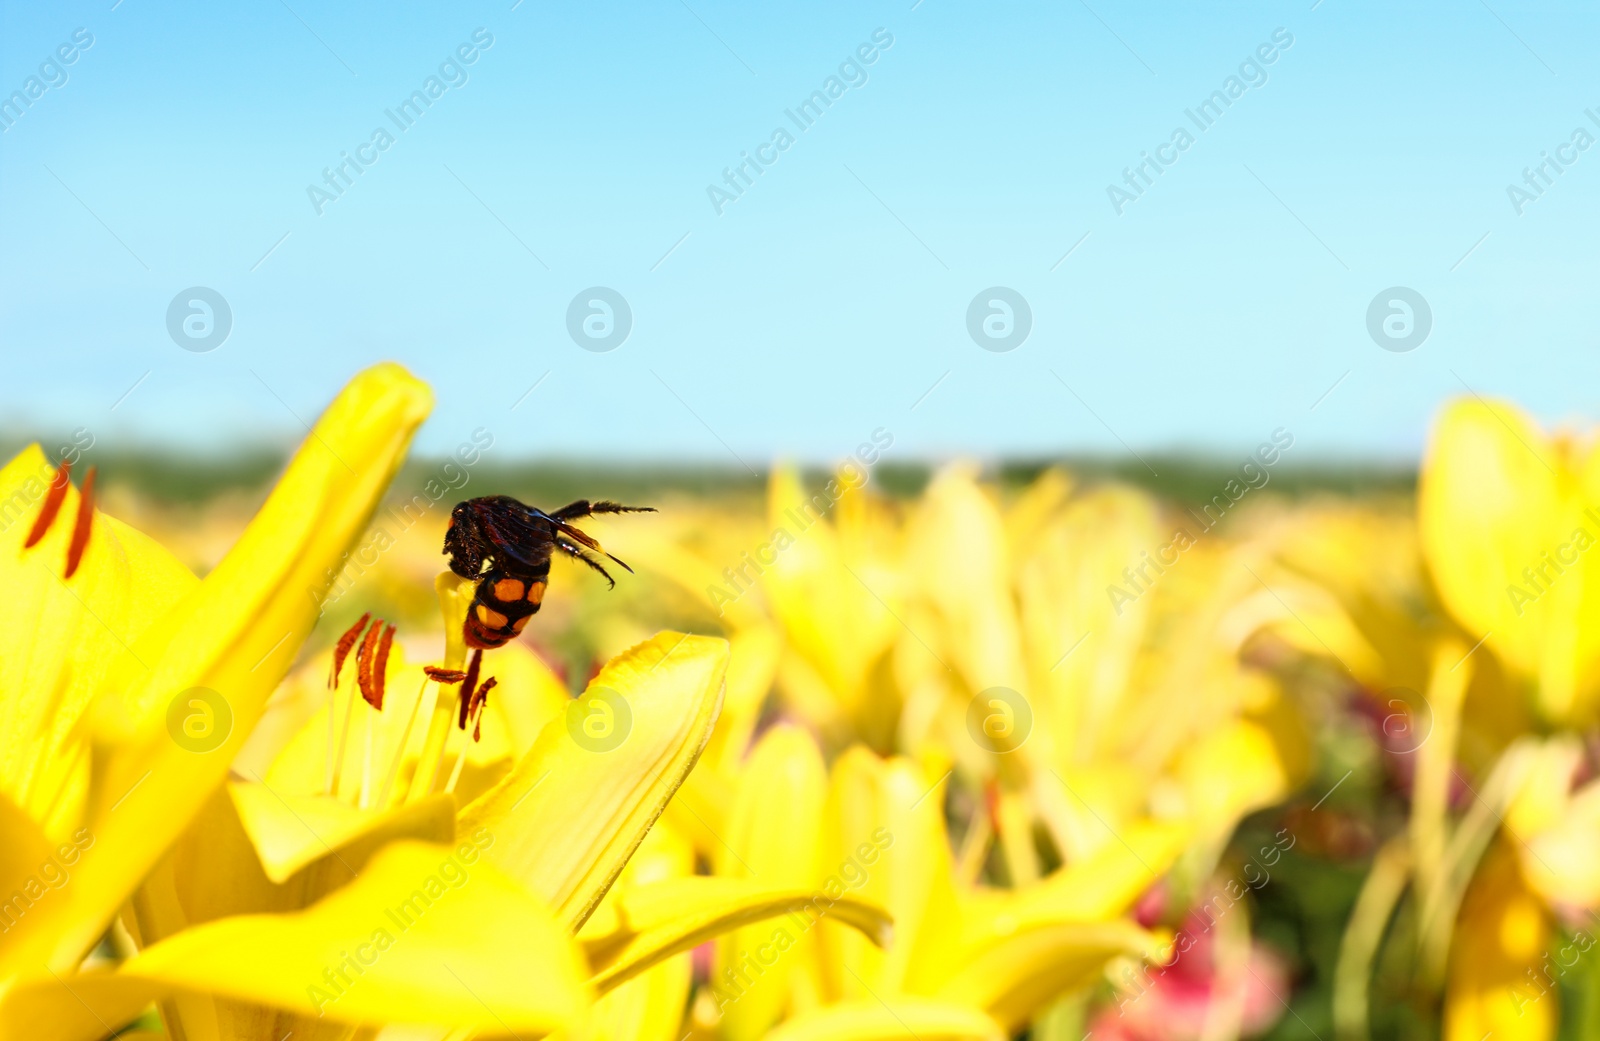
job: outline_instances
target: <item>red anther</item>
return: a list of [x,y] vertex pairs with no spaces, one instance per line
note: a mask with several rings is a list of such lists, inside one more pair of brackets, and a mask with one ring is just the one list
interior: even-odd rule
[[378,638],[384,629],[381,619],[375,619],[362,641],[362,650],[355,652],[355,681],[362,691],[362,699],[369,705],[373,704],[373,650],[378,644]]
[[488,692],[496,685],[497,681],[495,677],[488,677],[474,694],[470,706],[474,713],[474,721],[473,738],[474,742],[479,742],[481,738],[481,725],[484,712],[486,708]]
[[94,508],[94,489],[97,470],[96,466],[91,466],[87,472],[81,489],[77,515],[68,550],[64,578],[71,578],[80,565],[92,531]]
[[343,664],[350,650],[370,619],[370,613],[364,613],[340,638],[336,644],[329,681],[329,688],[336,687]]
[[356,654],[357,682],[363,698],[368,704],[373,704],[373,667],[376,648],[386,625],[381,618],[374,618],[373,623],[367,631]]
[[467,672],[463,679],[460,695],[458,715],[458,728],[462,730],[466,729],[467,718],[472,694],[475,692],[482,661],[482,650],[475,650],[468,664]]
[[479,687],[472,697],[469,707],[469,715],[477,713],[481,720],[481,710],[486,706],[488,693],[497,683],[497,679],[489,676]]
[[466,672],[446,669],[430,665],[423,666],[423,670],[429,678],[442,684],[458,684],[466,678]]
[[386,667],[396,629],[391,623],[384,626],[372,663],[372,687],[375,697],[369,701],[375,709],[382,711],[386,682]]
[[64,500],[70,481],[71,462],[63,459],[48,489],[44,504],[25,543],[23,548],[31,548],[41,540],[52,524]]

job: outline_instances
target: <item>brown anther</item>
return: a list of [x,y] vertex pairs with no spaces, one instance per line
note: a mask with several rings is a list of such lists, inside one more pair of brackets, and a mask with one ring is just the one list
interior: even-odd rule
[[386,684],[386,674],[387,662],[397,628],[391,624],[385,624],[372,663],[372,674],[371,678],[374,697],[368,699],[374,709],[382,711]]
[[423,671],[431,679],[439,683],[452,685],[462,682],[466,676],[464,671],[444,669],[436,666],[423,666]]
[[336,687],[343,664],[351,649],[370,619],[370,613],[364,613],[340,638],[336,645],[328,684],[330,688]]
[[357,680],[363,699],[370,704],[375,700],[372,691],[372,670],[374,650],[384,626],[381,620],[376,620],[368,630],[357,653]]
[[465,730],[467,722],[468,713],[472,696],[476,689],[482,661],[482,649],[476,649],[469,661],[467,671],[460,690],[458,716],[458,729]]
[[70,483],[71,462],[63,459],[48,489],[44,504],[24,544],[24,548],[31,548],[41,540],[51,526],[61,507]]
[[78,568],[80,564],[92,531],[94,508],[94,490],[97,468],[92,465],[87,472],[81,489],[78,510],[67,554],[64,578],[71,578]]

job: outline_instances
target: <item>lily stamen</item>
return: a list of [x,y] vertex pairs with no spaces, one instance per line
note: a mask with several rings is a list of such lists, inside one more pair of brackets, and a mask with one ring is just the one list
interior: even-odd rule
[[[453,793],[463,771],[470,745],[463,736],[454,767],[444,790],[447,793]],[[471,717],[474,724],[474,734],[481,724],[482,708],[480,703],[480,707]],[[486,690],[495,683],[491,677],[480,689]]]
[[64,501],[67,489],[70,484],[70,476],[71,462],[63,460],[48,488],[44,504],[24,544],[25,549],[33,547],[43,538],[53,523]]
[[91,534],[94,509],[94,490],[97,468],[92,465],[88,470],[81,490],[77,513],[66,559],[66,566],[63,578],[69,580],[79,567]]
[[469,714],[474,715],[473,742],[479,742],[481,738],[481,724],[483,715],[486,709],[488,693],[497,683],[497,679],[489,676],[472,696],[472,702],[469,706]]
[[344,632],[336,643],[328,680],[328,735],[326,779],[325,783],[328,794],[335,794],[340,771],[339,764],[342,759],[342,742],[339,743],[337,756],[335,732],[337,685],[344,661],[372,616],[369,612],[363,614],[351,627]]
[[376,648],[369,657],[360,675],[363,699],[376,710],[382,711],[385,690],[387,661],[396,630],[394,625],[380,622],[369,632],[368,641],[372,641],[372,634],[382,631],[377,637]]
[[[391,765],[379,794],[376,805],[380,809],[387,808],[391,791],[403,763],[415,722],[418,717],[429,682],[435,679],[433,674],[436,670],[431,667],[423,667],[426,674],[414,700],[404,728],[392,759]],[[435,687],[435,699],[437,696],[437,687]]]
[[[381,619],[376,619],[367,630],[356,655],[356,686],[360,689],[363,700],[370,702],[369,692],[372,682],[371,672],[374,648],[385,626]],[[342,727],[330,774],[328,794],[337,796],[342,773],[356,693],[353,687],[347,697]],[[355,628],[341,637],[341,645],[347,637],[353,644]],[[335,700],[335,692],[330,692],[330,726]],[[369,615],[364,615],[358,624],[364,626]],[[334,681],[336,687],[338,672],[336,668]]]
[[363,698],[370,706],[374,701],[372,669],[375,649],[384,629],[384,623],[379,619],[368,629],[357,653],[357,685]]
[[370,612],[364,614],[341,636],[336,645],[328,683],[330,690],[336,687],[342,666],[350,650],[371,618]]
[[483,651],[475,648],[469,661],[467,670],[459,691],[458,720],[458,729],[465,730],[470,707],[471,697],[475,691],[480,673]]

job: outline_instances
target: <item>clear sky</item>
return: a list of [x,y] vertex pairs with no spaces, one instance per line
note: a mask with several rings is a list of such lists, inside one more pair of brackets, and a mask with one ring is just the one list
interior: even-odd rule
[[[225,5],[122,1],[8,3],[0,36],[0,92],[22,92],[0,115],[0,426],[8,433],[89,426],[101,438],[213,449],[295,433],[360,366],[396,358],[433,384],[440,403],[418,446],[442,451],[484,425],[510,453],[763,463],[776,455],[836,459],[884,427],[902,458],[1192,449],[1241,454],[1285,426],[1302,456],[1415,457],[1440,401],[1469,391],[1513,397],[1552,422],[1593,415],[1600,382],[1595,329],[1600,137],[1599,13],[1577,2],[1177,4],[1098,0],[989,6],[937,0],[789,5],[672,0],[649,4],[516,0],[440,5],[261,0]],[[1026,339],[1012,347],[1003,315],[984,332],[990,301],[1021,299],[1032,316]],[[606,316],[588,288],[610,288],[631,312],[626,340],[608,350]],[[212,289],[232,312],[224,342],[208,351],[206,307],[190,288]],[[1389,288],[1412,289],[1432,315],[1422,344],[1399,351],[1423,317]]]

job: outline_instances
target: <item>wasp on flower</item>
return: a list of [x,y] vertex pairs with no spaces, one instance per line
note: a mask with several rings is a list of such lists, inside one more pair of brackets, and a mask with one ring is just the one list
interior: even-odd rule
[[589,552],[601,553],[631,573],[631,568],[569,522],[593,515],[632,512],[655,512],[652,507],[631,507],[608,501],[578,500],[549,514],[509,496],[500,495],[469,499],[454,507],[442,549],[449,557],[449,566],[456,575],[477,582],[475,603],[464,624],[466,646],[478,649],[498,648],[521,633],[531,615],[538,611],[547,585],[551,556],[558,549],[604,575],[609,583],[616,584],[607,571]]

